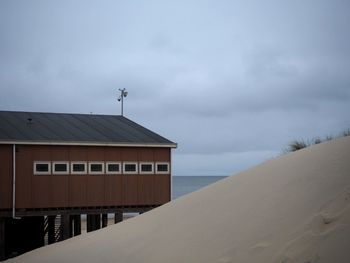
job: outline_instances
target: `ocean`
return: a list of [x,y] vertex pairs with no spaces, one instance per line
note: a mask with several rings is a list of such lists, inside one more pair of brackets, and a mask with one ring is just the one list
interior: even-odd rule
[[219,180],[226,178],[226,176],[173,176],[172,179],[172,200],[179,198],[179,197],[195,191],[200,189],[213,183]]

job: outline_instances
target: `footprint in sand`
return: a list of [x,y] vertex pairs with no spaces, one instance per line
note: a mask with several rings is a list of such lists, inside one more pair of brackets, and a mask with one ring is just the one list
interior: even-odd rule
[[279,262],[287,263],[291,262],[296,263],[315,263],[319,262],[318,250],[319,242],[319,238],[310,232],[306,232],[299,237],[295,239],[290,241],[286,246],[284,250],[282,251],[274,262]]
[[320,213],[315,216],[312,221],[311,225],[311,229],[314,234],[323,234],[330,231],[334,230],[337,226],[336,222],[341,218],[342,218],[345,213],[350,209],[350,187],[347,187],[347,189],[337,196],[321,207]]
[[348,187],[334,198],[322,206],[319,213],[314,216],[311,221],[301,229],[305,229],[300,232],[300,236],[287,243],[285,247],[275,258],[274,262],[283,263],[293,262],[294,263],[315,263],[320,262],[319,251],[320,246],[328,236],[332,235],[333,231],[341,230],[345,226],[350,224],[350,187]]
[[262,251],[270,246],[270,243],[268,242],[266,242],[262,241],[264,242],[260,242],[254,245],[249,248],[249,251],[254,254],[258,253]]

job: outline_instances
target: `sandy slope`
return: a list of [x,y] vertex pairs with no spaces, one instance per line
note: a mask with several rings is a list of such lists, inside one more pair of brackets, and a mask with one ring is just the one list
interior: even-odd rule
[[155,263],[176,262],[196,262],[200,263],[227,262],[277,262],[334,262],[341,263],[350,262],[350,136],[318,145],[272,160],[239,174],[223,180],[202,190],[179,199],[162,207],[117,225],[27,253],[13,260],[13,262],[128,262],[132,263],[145,262]]

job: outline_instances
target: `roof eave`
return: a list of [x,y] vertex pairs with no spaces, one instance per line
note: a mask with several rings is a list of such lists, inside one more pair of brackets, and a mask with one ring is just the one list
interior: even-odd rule
[[76,141],[30,141],[10,140],[3,140],[5,141],[0,141],[0,144],[9,144],[14,145],[12,144],[23,145],[41,145],[74,146],[95,146],[118,147],[148,147],[155,148],[159,147],[168,148],[177,148],[177,144],[175,143],[140,143],[118,142],[98,142]]

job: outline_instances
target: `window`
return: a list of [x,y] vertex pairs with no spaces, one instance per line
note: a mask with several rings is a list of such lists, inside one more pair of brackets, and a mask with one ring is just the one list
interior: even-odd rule
[[51,174],[51,163],[46,161],[38,161],[34,162],[34,168],[33,166],[34,174],[37,175],[47,175]]
[[162,163],[164,162],[160,163],[161,162],[157,163],[156,164],[156,173],[159,174],[169,174],[169,163]]
[[67,162],[53,162],[53,174],[68,174],[69,172],[69,163]]
[[89,162],[89,174],[104,174],[104,163],[102,162]]
[[124,174],[136,174],[138,173],[137,168],[137,163],[135,162],[125,162],[127,163],[123,163],[123,170]]
[[149,162],[144,162],[146,163],[140,163],[140,173],[143,174],[152,174],[154,171],[154,167],[153,163]]
[[86,166],[86,162],[71,162],[71,174],[86,174],[87,172]]
[[121,163],[119,162],[106,162],[106,173],[109,174],[121,174]]

